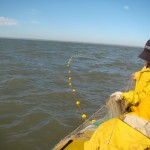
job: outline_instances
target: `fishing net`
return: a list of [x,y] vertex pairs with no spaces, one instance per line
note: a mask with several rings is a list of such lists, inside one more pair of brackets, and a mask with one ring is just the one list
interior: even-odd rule
[[[84,140],[89,140],[96,129],[96,128],[104,122],[112,118],[122,115],[126,110],[126,106],[124,100],[117,101],[116,102],[115,97],[109,97],[107,100],[105,105],[104,105],[90,117],[89,118],[85,120],[86,121],[71,133],[59,142],[53,149],[53,150],[57,149],[60,145],[66,145],[63,143],[68,143],[68,141],[77,139]],[[80,55],[75,55],[71,57],[70,58],[67,65],[69,68],[69,86],[70,86],[72,91],[76,94],[76,91],[72,85],[72,80],[71,71],[70,67],[72,62],[74,58],[78,58],[79,56]],[[126,90],[127,91],[128,91],[132,84],[131,80],[130,79]],[[82,109],[80,107],[78,108]],[[63,150],[63,148],[60,149]],[[81,105],[77,105],[79,106]],[[80,101],[79,102],[80,104]]]
[[[103,106],[89,118],[82,124],[71,133],[59,142],[53,149],[54,150],[59,149],[57,148],[61,145],[66,145],[63,143],[66,143],[72,139],[75,139],[86,140],[90,139],[92,133],[90,133],[95,131],[95,130],[99,125],[107,120],[108,120],[107,111],[108,113],[106,105],[105,105]],[[85,133],[85,131],[86,131],[88,130],[88,132],[86,132],[86,134]],[[84,134],[85,134],[84,136],[83,134]],[[92,128],[89,128],[90,127]]]
[[115,98],[116,97],[110,97],[106,103],[106,105],[108,109],[108,116],[110,116],[110,118],[116,117],[121,115],[125,113],[126,111],[126,105],[124,100],[120,100],[116,101]]
[[89,140],[91,136],[99,125],[108,120],[114,117],[116,117],[124,113],[125,113],[126,109],[125,108],[125,104],[123,100],[118,101],[116,102],[114,97],[109,97],[105,105],[104,105],[96,112],[81,125],[71,133],[62,140],[55,146],[54,150],[61,144],[63,143],[61,142],[68,143],[66,142],[72,139]]

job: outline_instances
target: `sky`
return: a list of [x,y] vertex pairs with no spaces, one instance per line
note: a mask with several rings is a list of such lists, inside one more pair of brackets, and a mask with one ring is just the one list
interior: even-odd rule
[[148,39],[150,39],[150,0],[0,0],[0,37],[36,39],[50,40],[67,41],[77,42],[98,43],[138,46],[143,47]]

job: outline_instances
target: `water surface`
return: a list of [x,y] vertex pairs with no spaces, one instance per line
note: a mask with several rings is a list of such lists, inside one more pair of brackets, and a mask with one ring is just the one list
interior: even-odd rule
[[119,90],[125,90],[129,85],[129,78],[130,74],[137,70],[141,69],[143,62],[137,56],[142,50],[142,48],[109,45],[95,44],[71,43],[64,42],[46,41],[23,40],[11,39],[0,39],[0,150],[28,150],[26,149],[34,150],[50,150],[57,142],[82,123],[81,114],[75,106],[75,102],[76,100],[68,85],[68,70],[67,63],[71,56],[73,56],[73,60],[71,64],[72,80],[73,85],[77,91],[78,96],[81,102],[82,111],[86,113],[89,116],[102,106],[105,102],[105,101],[112,92]]

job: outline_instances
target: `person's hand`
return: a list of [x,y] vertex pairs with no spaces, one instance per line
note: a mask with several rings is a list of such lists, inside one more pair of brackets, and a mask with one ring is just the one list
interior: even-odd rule
[[112,93],[110,97],[115,99],[115,101],[117,101],[121,100],[121,98],[122,92],[118,91],[113,93]]
[[134,81],[135,77],[135,73],[134,73],[132,74],[131,75],[131,79],[133,79]]

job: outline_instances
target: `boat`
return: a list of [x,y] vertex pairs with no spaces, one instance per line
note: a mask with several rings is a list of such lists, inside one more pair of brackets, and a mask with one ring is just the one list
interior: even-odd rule
[[[121,150],[119,149],[126,150],[150,150],[150,136],[147,136],[142,133],[134,128],[123,121],[125,112],[121,112],[122,114],[115,116],[111,115],[108,109],[107,105],[104,105],[88,119],[81,125],[75,130],[67,136],[60,141],[52,150],[97,150],[97,148],[92,148],[97,146],[95,146],[95,144],[101,137],[101,143],[100,150]],[[84,146],[90,144],[88,143],[89,141],[93,142],[93,145],[86,148]],[[97,133],[95,132],[98,131]]]
[[60,141],[52,150],[83,150],[84,148],[84,143],[89,140],[99,125],[108,120],[111,118],[107,113],[107,109],[106,105],[104,105],[88,119],[81,125],[67,136]]

